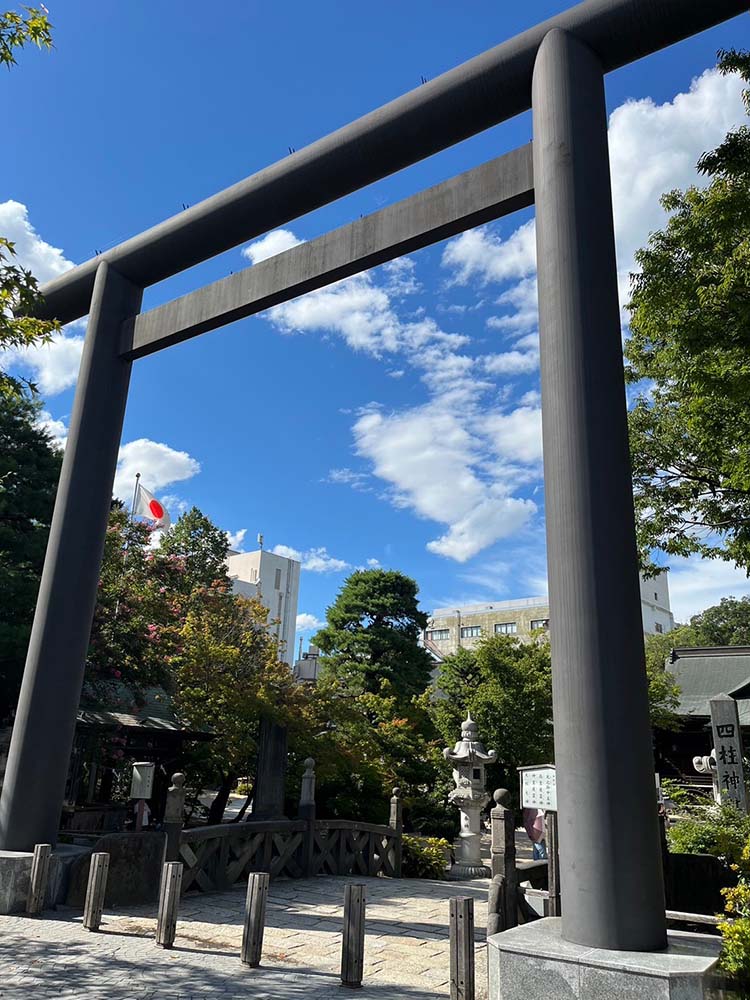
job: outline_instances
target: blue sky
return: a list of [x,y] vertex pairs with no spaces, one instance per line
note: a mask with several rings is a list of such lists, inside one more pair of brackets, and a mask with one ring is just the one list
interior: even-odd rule
[[[533,211],[528,211],[135,363],[116,488],[128,497],[136,470],[175,515],[194,503],[249,549],[260,530],[268,547],[298,552],[304,562],[299,607],[309,634],[352,567],[380,565],[399,569],[417,578],[424,608],[546,593],[535,285]],[[21,258],[43,280],[114,245],[325,134],[569,5],[565,0],[460,5],[424,0],[378,5],[240,3],[214,12],[192,0],[102,5],[74,0],[51,8],[56,48],[51,54],[23,53],[17,68],[1,77],[5,107],[24,111],[5,118],[8,141],[0,175],[0,232],[16,240]],[[734,21],[615,73],[606,78],[621,294],[625,296],[634,251],[663,220],[657,197],[665,190],[697,181],[694,162],[742,118],[739,83],[711,72],[718,48],[747,44],[747,19]],[[524,115],[147,291],[146,309],[492,158],[531,139],[530,115]],[[51,430],[64,439],[84,328],[76,323],[54,347],[7,360],[39,381]],[[681,619],[726,595],[750,592],[745,576],[726,564],[673,559],[670,580],[675,612]]]

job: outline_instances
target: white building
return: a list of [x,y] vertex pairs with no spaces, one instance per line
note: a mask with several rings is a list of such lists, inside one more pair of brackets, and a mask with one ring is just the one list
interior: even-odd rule
[[259,597],[269,613],[269,620],[273,623],[271,631],[278,637],[281,660],[291,664],[293,660],[301,565],[298,561],[262,549],[249,553],[229,552],[227,560],[228,572],[233,584],[233,592],[248,597]]
[[[454,608],[441,608],[433,611],[423,637],[424,645],[437,657],[453,654],[460,648],[471,648],[483,637],[494,634],[513,635],[527,640],[540,629],[555,629],[550,617],[548,597],[533,597]],[[646,635],[667,633],[674,628],[674,618],[671,614],[667,572],[653,579],[640,579],[643,630]]]
[[668,581],[668,573],[664,572],[653,578],[649,579],[640,578],[641,601],[644,634],[663,634],[672,631],[674,627],[674,617],[671,611]]

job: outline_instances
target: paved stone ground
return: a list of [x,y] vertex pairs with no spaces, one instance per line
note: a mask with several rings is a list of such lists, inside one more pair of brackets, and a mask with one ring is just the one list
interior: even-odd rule
[[367,883],[367,931],[363,989],[357,995],[385,1000],[430,1000],[449,996],[448,898],[471,894],[475,900],[477,1000],[486,999],[486,948],[485,939],[487,880],[459,883],[416,880],[329,878],[272,882],[269,895],[262,967],[253,971],[239,962],[244,895],[242,886],[221,894],[187,895],[182,902],[174,950],[165,951],[154,945],[155,909],[141,906],[105,913],[101,933],[93,934],[82,929],[80,912],[64,908],[36,920],[20,916],[0,917],[0,998],[91,998],[95,1000],[185,1000],[212,996],[264,1000],[321,1000],[346,994],[339,981],[342,912],[345,883],[353,881]]

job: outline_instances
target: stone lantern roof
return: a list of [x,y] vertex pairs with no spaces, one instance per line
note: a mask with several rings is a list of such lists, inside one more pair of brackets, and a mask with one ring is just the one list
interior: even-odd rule
[[443,752],[445,759],[454,764],[465,764],[480,763],[487,764],[495,762],[497,755],[495,750],[486,751],[484,745],[478,738],[478,726],[472,719],[469,712],[466,719],[462,722],[461,733],[461,740],[456,743],[454,749],[445,748]]

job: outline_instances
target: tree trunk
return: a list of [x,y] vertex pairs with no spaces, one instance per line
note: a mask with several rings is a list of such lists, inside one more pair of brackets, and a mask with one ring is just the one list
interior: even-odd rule
[[222,822],[223,815],[228,802],[229,796],[236,783],[236,776],[232,775],[223,775],[221,783],[218,792],[210,807],[207,822],[208,825],[216,825]]
[[238,823],[242,822],[253,798],[252,791],[248,793],[245,801],[238,814],[232,822]]

